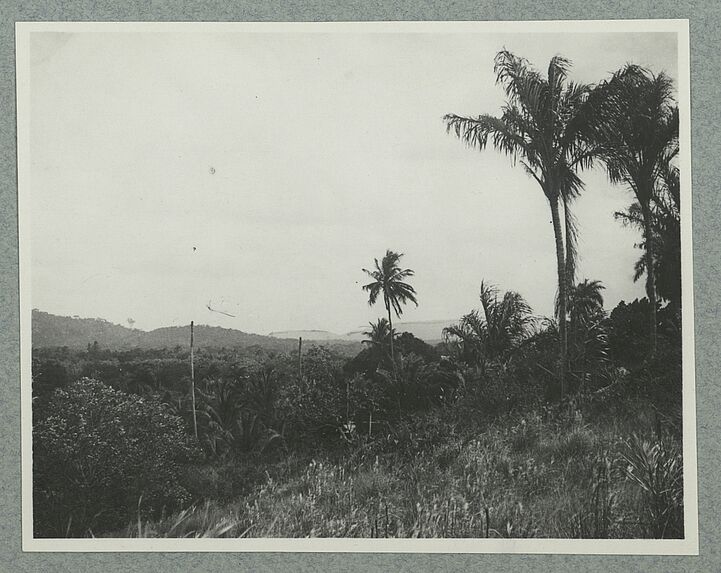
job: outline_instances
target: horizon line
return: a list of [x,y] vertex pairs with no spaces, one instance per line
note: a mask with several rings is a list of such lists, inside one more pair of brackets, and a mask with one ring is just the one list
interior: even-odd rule
[[[344,333],[338,333],[332,330],[303,328],[291,328],[283,330],[275,330],[265,334],[242,330],[238,328],[196,323],[193,320],[195,327],[204,327],[241,332],[247,334],[277,338],[281,340],[285,338],[277,336],[277,334],[297,332],[306,332],[325,333],[341,337],[362,333],[359,328],[366,328],[366,326],[361,325]],[[189,327],[190,323],[178,325],[169,325],[159,326],[148,330],[131,326],[121,324],[102,317],[94,317],[75,315],[69,315],[57,314],[38,308],[32,308],[31,313],[37,312],[60,318],[65,318],[73,320],[91,320],[100,321],[132,331],[136,331],[148,333],[163,329],[172,328],[182,328]],[[452,324],[460,319],[427,319],[429,320],[399,321],[393,325],[429,324],[442,322]]]

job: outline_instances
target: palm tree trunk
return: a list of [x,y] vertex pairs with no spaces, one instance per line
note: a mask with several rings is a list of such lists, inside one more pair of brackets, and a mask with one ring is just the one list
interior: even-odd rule
[[389,327],[390,351],[392,363],[395,372],[394,348],[393,339],[393,331],[391,310],[390,305],[386,298],[385,303],[388,315]]
[[572,241],[571,214],[569,208],[568,201],[564,196],[563,200],[564,216],[565,246],[565,259],[566,263],[565,270],[567,278],[567,284],[569,288],[575,283],[575,262],[571,245]]
[[650,331],[649,329],[651,347],[650,354],[655,355],[657,347],[657,300],[655,280],[654,255],[654,247],[652,223],[652,217],[649,204],[646,202],[640,202],[642,206],[642,211],[644,222],[645,246],[646,272],[646,290],[650,305]]
[[[398,384],[399,382],[396,366],[394,355],[393,332],[391,309],[390,304],[387,298],[385,298],[385,303],[388,315],[389,327],[390,349],[391,358],[392,364],[392,369],[395,383]],[[402,417],[402,412],[400,398],[400,392],[397,392],[397,404],[399,417],[399,421]]]
[[[571,215],[569,208],[568,199],[564,196],[562,196],[563,201],[564,221],[565,247],[565,264],[566,288],[566,308],[568,311],[568,296],[575,282],[575,262],[574,248],[572,247],[573,233]],[[576,330],[572,327],[567,329],[566,334],[566,346],[568,349],[569,339],[572,349],[575,342]],[[571,358],[567,357],[567,369],[572,372]]]
[[567,354],[567,333],[566,316],[567,280],[565,264],[564,242],[559,213],[558,196],[553,199],[549,199],[552,213],[552,218],[556,248],[558,282],[559,314],[558,319],[559,323],[560,353],[559,374],[561,390],[561,397],[563,397],[565,392],[565,377]]

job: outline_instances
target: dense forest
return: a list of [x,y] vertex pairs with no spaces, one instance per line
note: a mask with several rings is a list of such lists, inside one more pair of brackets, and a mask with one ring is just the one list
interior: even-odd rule
[[[108,348],[100,341],[74,338],[84,343],[46,343],[33,349],[33,422],[34,532],[37,537],[450,537],[682,538],[683,522],[680,199],[678,167],[678,114],[670,78],[630,65],[592,87],[568,81],[569,61],[556,56],[544,76],[516,55],[500,51],[495,60],[496,76],[508,99],[501,116],[445,116],[447,131],[475,149],[495,148],[524,169],[548,200],[558,281],[554,317],[537,317],[521,293],[481,282],[478,305],[443,330],[444,340],[433,346],[393,326],[408,304],[423,304],[401,253],[389,250],[365,271],[367,300],[382,315],[368,326],[363,345],[299,344],[293,340],[266,346],[252,336],[221,347],[209,327],[196,329],[192,362],[189,345],[190,329],[178,329],[172,343],[155,342]],[[646,297],[605,310],[602,281],[576,277],[577,231],[573,214],[573,202],[583,200],[582,172],[595,164],[604,169],[621,192],[632,191],[633,203],[615,218],[641,233],[635,279],[645,279]]]

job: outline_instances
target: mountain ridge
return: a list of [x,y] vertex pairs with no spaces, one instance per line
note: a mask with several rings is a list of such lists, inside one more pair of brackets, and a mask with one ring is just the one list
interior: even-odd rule
[[[36,348],[53,347],[85,348],[97,342],[103,348],[120,350],[134,348],[155,349],[189,345],[189,326],[166,326],[147,331],[116,324],[101,318],[83,318],[76,316],[63,316],[32,309],[32,346]],[[237,329],[196,324],[194,329],[196,345],[210,347],[244,347],[257,346],[274,351],[291,351],[296,347],[299,336],[309,342],[325,342],[344,345],[358,344],[367,337],[363,333],[369,330],[369,326],[362,326],[343,334],[317,329],[274,331],[267,335],[248,333]],[[431,320],[393,324],[398,333],[408,332],[428,343],[436,343],[442,339],[442,329],[453,321]]]
[[[53,347],[84,348],[97,342],[102,348],[118,350],[135,348],[150,349],[169,348],[188,345],[190,336],[189,326],[168,326],[146,331],[135,329],[112,323],[102,318],[84,318],[54,315],[34,308],[32,314],[32,344],[33,348]],[[268,350],[291,351],[295,345],[291,341],[217,326],[195,325],[194,332],[196,346],[215,347],[245,347],[258,346]]]

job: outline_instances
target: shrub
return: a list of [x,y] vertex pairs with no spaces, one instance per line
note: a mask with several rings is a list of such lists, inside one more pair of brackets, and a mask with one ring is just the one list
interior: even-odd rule
[[189,495],[179,481],[180,465],[195,453],[185,433],[181,419],[168,413],[163,405],[157,402],[121,392],[93,379],[83,379],[62,390],[57,390],[37,419],[33,432],[34,494],[34,524],[36,536],[81,536],[89,532],[96,533],[127,523],[130,516],[137,515],[138,509],[151,515],[158,515],[164,508],[174,509],[189,501]]
[[567,433],[561,436],[553,448],[554,454],[559,460],[579,460],[590,454],[594,446],[594,437],[592,433],[583,428],[573,428]]
[[675,444],[662,441],[652,442],[633,435],[621,457],[626,464],[625,471],[626,478],[640,488],[643,500],[641,510],[648,533],[654,538],[682,538],[684,530],[683,519],[683,466],[681,452]]
[[63,362],[57,359],[50,359],[42,360],[34,357],[33,360],[32,392],[35,399],[42,399],[51,394],[55,389],[65,387],[68,382],[68,368]]

